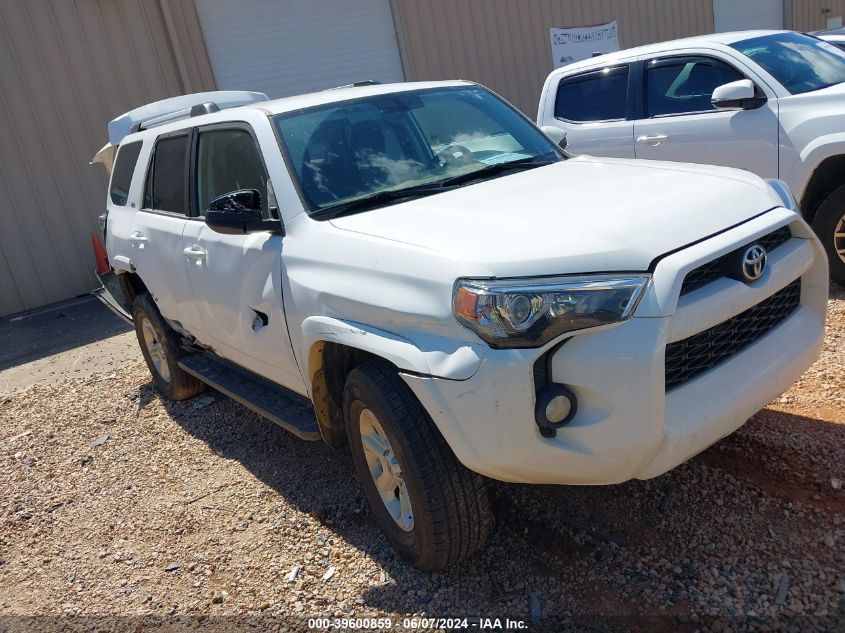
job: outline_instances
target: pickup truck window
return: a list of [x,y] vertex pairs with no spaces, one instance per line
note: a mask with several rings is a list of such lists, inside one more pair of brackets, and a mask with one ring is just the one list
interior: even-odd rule
[[152,161],[145,188],[144,208],[154,210],[181,214],[185,214],[186,208],[186,174],[190,135],[185,134],[177,136],[160,138],[156,144]]
[[513,169],[523,169],[562,159],[559,149],[521,114],[487,90],[479,87],[449,87],[384,94],[317,106],[278,115],[274,118],[288,162],[297,180],[305,206],[315,217],[328,209],[380,195],[379,201],[408,192],[406,197],[434,194],[445,190],[446,181],[459,177],[463,185],[472,183],[475,172],[479,180],[506,173],[501,167],[514,162]]
[[624,65],[564,78],[558,86],[555,108],[555,117],[561,119],[574,122],[590,122],[620,120],[626,119],[627,107],[628,79],[629,75],[628,66]]
[[828,42],[793,32],[768,35],[735,42],[732,47],[748,57],[766,70],[792,94],[799,94],[817,90],[845,82],[845,52]]
[[711,102],[712,93],[719,86],[745,78],[740,72],[723,62],[710,58],[693,58],[686,58],[654,60],[647,65],[646,81],[647,117],[709,111],[716,110]]
[[199,131],[196,180],[197,186],[197,215],[203,216],[211,201],[219,196],[238,190],[253,189],[258,191],[261,198],[262,215],[266,220],[271,218],[268,205],[267,173],[258,148],[252,135],[244,129],[233,128],[204,131]]
[[133,174],[142,145],[142,141],[137,141],[120,146],[112,174],[110,188],[110,197],[113,204],[120,206],[126,206],[128,194]]

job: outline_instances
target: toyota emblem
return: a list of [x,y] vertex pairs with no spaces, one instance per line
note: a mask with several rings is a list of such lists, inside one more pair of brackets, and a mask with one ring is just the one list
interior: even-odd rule
[[762,275],[765,269],[767,261],[767,252],[765,248],[758,244],[754,244],[746,249],[742,256],[741,265],[741,270],[743,278],[748,282],[752,282],[758,280]]

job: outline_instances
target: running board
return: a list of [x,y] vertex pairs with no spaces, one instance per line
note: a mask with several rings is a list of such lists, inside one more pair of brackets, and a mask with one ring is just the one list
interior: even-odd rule
[[305,398],[209,352],[198,352],[181,357],[178,365],[187,372],[217,390],[290,432],[305,440],[320,440],[321,436],[311,401]]

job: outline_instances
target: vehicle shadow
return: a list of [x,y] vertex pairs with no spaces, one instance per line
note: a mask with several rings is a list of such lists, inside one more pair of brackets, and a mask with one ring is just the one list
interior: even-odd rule
[[55,304],[33,311],[0,318],[0,371],[98,341],[131,330],[130,326],[113,314],[91,295]]
[[[601,630],[663,630],[695,629],[685,616],[706,606],[717,615],[737,616],[737,599],[753,610],[761,598],[772,593],[771,566],[802,553],[794,540],[819,543],[829,526],[822,521],[807,521],[801,508],[830,516],[845,513],[842,494],[830,488],[827,460],[845,458],[845,425],[766,409],[741,429],[685,464],[659,478],[610,486],[529,486],[489,482],[495,522],[488,547],[468,561],[445,572],[432,575],[412,569],[394,554],[373,520],[357,482],[347,451],[334,451],[320,442],[303,442],[222,395],[208,391],[217,401],[197,411],[192,401],[163,404],[172,418],[187,432],[207,443],[218,455],[235,460],[295,508],[317,518],[343,540],[376,560],[386,573],[362,592],[364,604],[387,612],[495,616],[521,614],[527,622],[559,622],[573,614],[599,617]],[[743,578],[739,598],[707,594],[713,571]],[[142,387],[141,405],[158,396],[150,383]],[[806,439],[816,448],[809,453],[795,450]],[[824,560],[833,554],[821,550],[814,555]],[[792,438],[779,444],[779,436]]]

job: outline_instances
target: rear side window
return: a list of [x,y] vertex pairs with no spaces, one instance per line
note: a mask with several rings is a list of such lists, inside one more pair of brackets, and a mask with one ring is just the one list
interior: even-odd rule
[[120,146],[112,172],[110,191],[110,197],[113,204],[120,206],[126,206],[132,178],[137,161],[142,145],[142,141],[137,141]]
[[715,109],[711,102],[712,92],[719,86],[745,78],[742,74],[731,66],[717,60],[708,58],[694,59],[687,58],[676,60],[656,60],[649,63],[646,75],[647,112],[648,117],[695,112],[705,112]]
[[578,122],[587,122],[617,120],[625,120],[627,111],[628,65],[609,68],[563,79],[559,84],[555,106],[555,118]]
[[189,135],[182,135],[174,137],[161,138],[156,144],[145,189],[144,208],[183,214],[186,210],[186,173],[189,150]]

